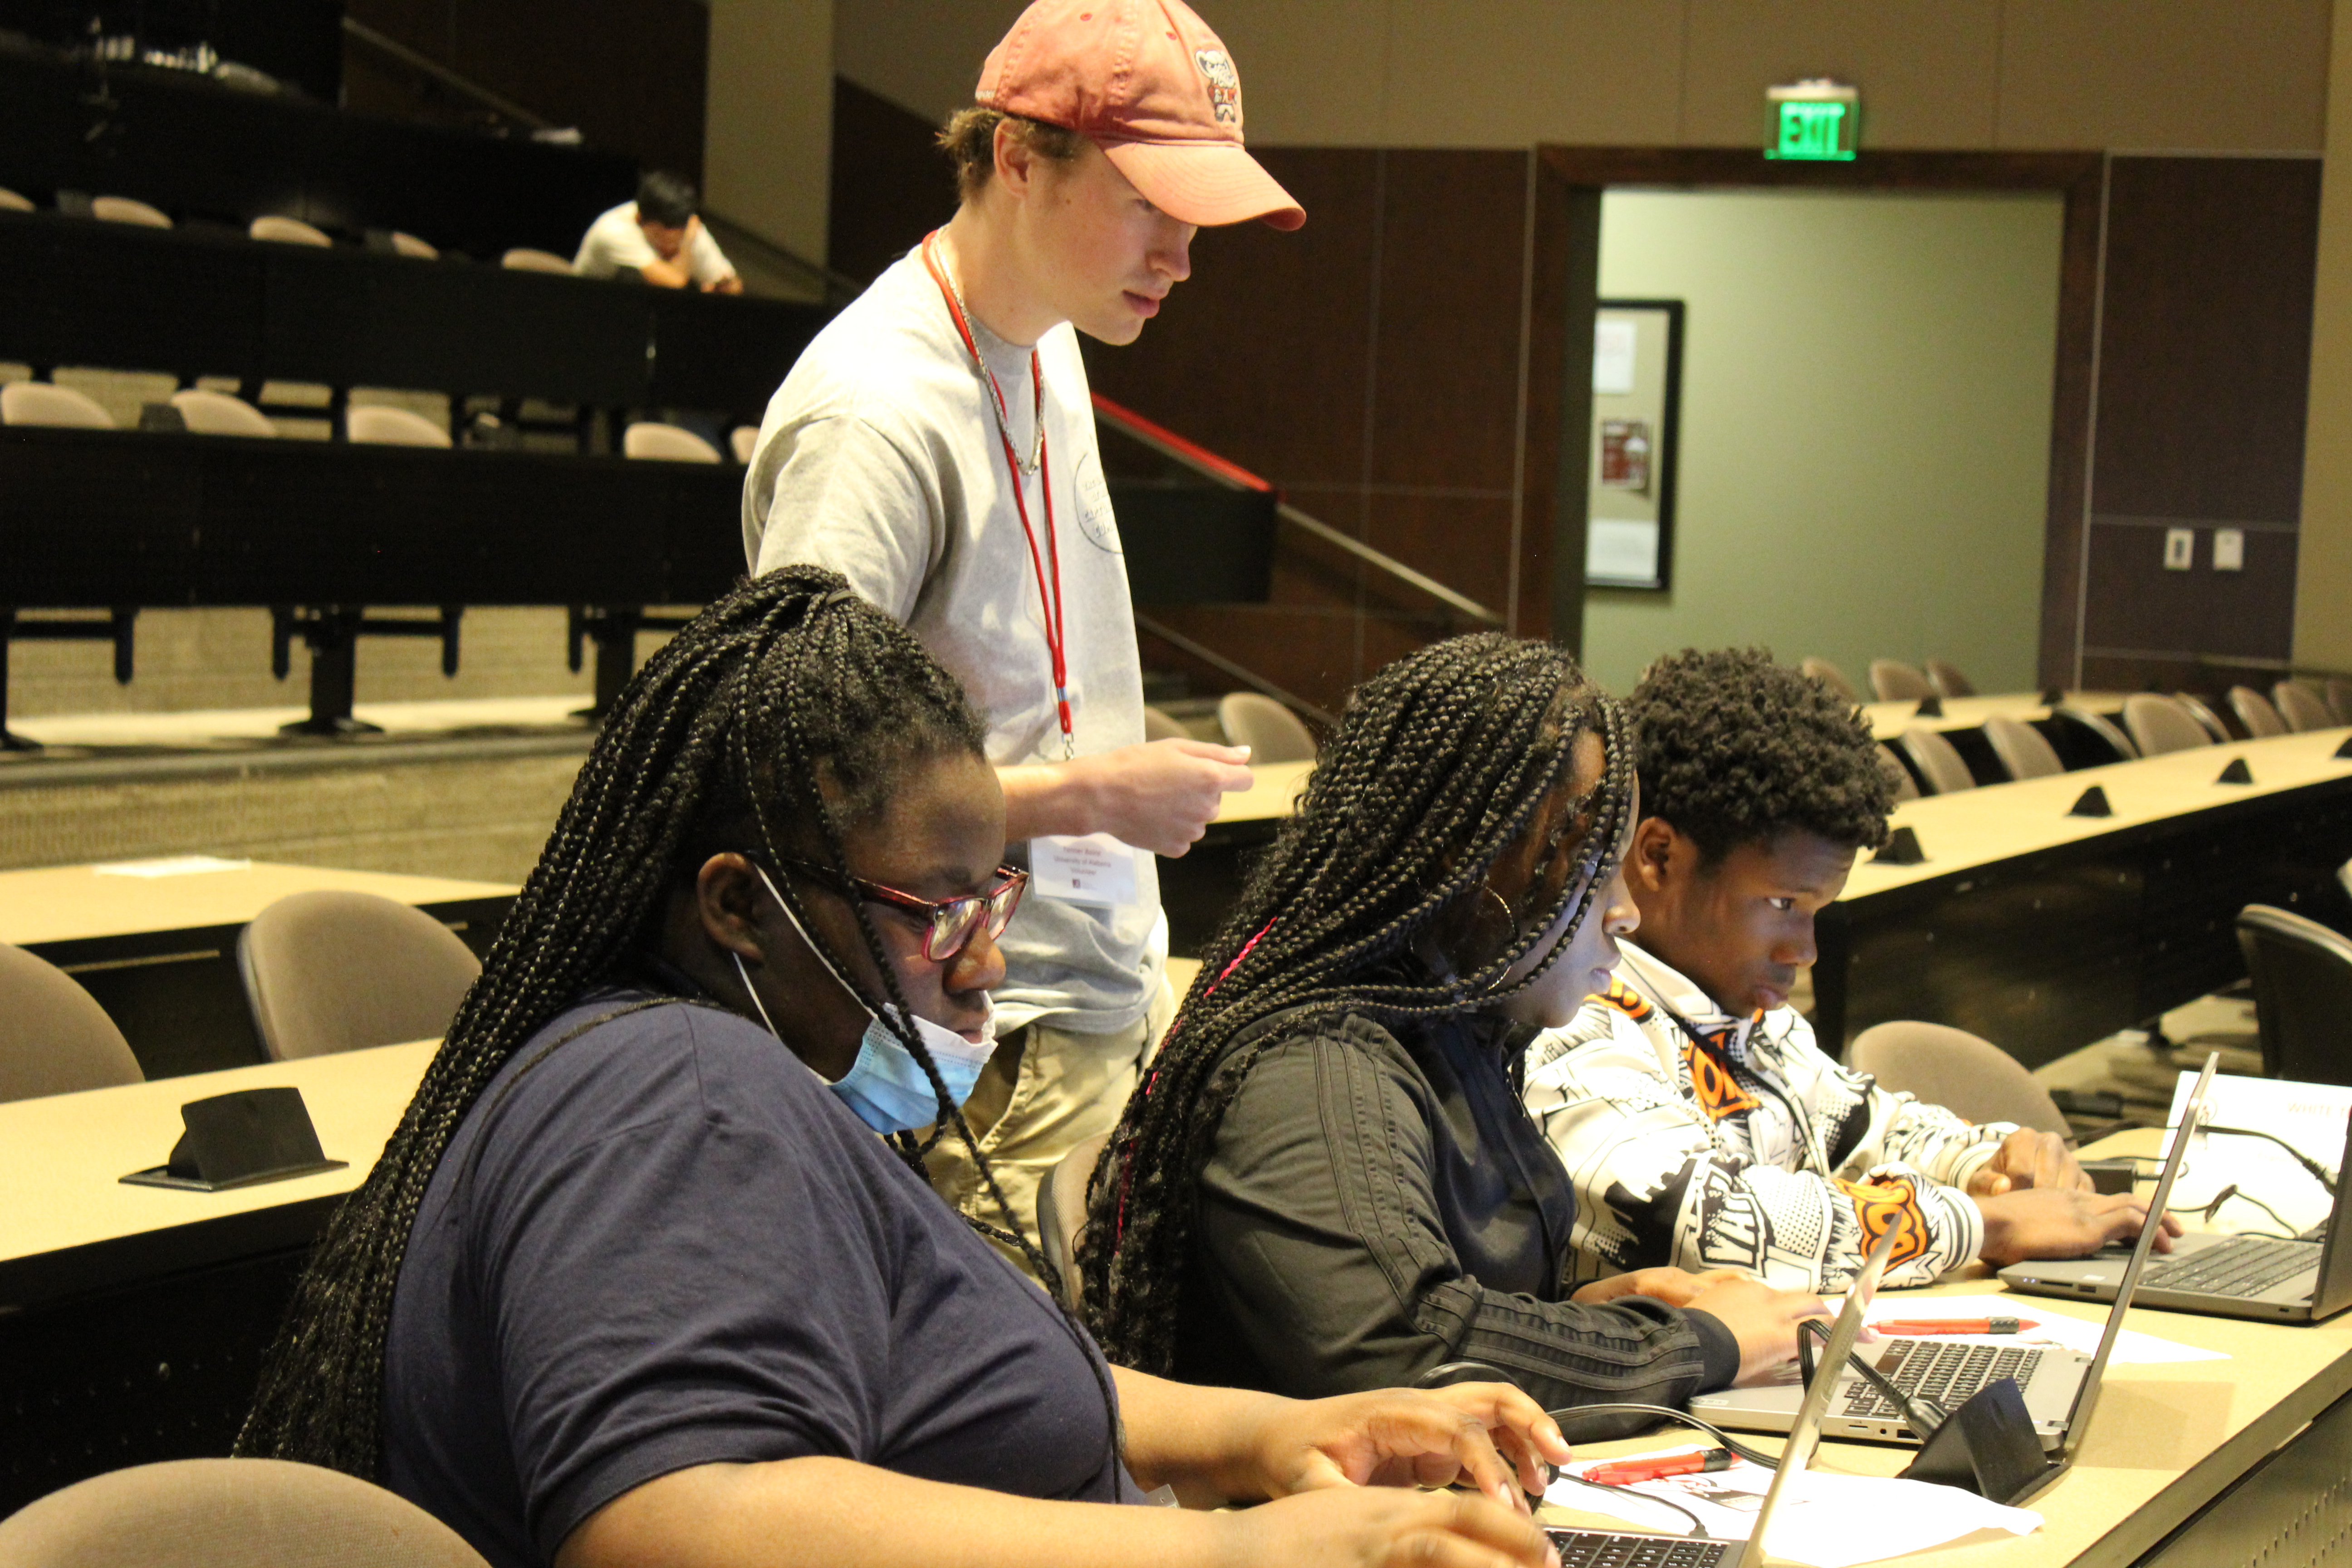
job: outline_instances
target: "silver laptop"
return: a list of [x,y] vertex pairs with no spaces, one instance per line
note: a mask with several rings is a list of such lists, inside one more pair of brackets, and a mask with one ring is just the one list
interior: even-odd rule
[[1871,1251],[1824,1345],[1814,1384],[1788,1427],[1789,1437],[1747,1542],[1612,1531],[1588,1531],[1548,1526],[1545,1531],[1559,1552],[1563,1568],[1759,1568],[1766,1562],[1766,1533],[1791,1477],[1805,1470],[1822,1436],[1823,1415],[1861,1331],[1863,1320],[1892,1250],[1895,1236],[1891,1230]]
[[[2109,1276],[2112,1306],[2099,1351],[2091,1357],[2063,1348],[1971,1343],[1899,1338],[1861,1347],[1856,1359],[1866,1359],[1905,1394],[1929,1399],[1948,1414],[1985,1387],[2006,1378],[2017,1382],[2026,1411],[2045,1452],[2064,1454],[2080,1437],[2079,1425],[2095,1400],[2095,1387],[2159,1228],[2161,1213],[2191,1142],[2179,1137],[2164,1165],[2147,1224],[2127,1258],[2080,1259],[2081,1264]],[[1693,1413],[1728,1429],[1786,1431],[1801,1395],[1792,1366],[1781,1384],[1696,1395],[1688,1404]],[[1857,1373],[1850,1373],[1822,1426],[1827,1437],[1917,1446],[1919,1441],[1901,1412]],[[2183,1115],[2186,1126],[2200,1115],[2218,1056],[2210,1056]]]
[[[2203,1233],[2177,1237],[2171,1254],[2153,1260],[2139,1281],[2134,1305],[2267,1321],[2310,1323],[2352,1306],[2352,1226],[2344,1223],[2344,1187],[2338,1179],[2331,1217],[2319,1230],[2294,1239]],[[2024,1293],[2099,1300],[2113,1300],[2121,1258],[2111,1251],[2086,1259],[2024,1261],[2001,1269],[2000,1277],[2010,1289]],[[2186,1109],[2174,1143],[2188,1149],[2184,1169],[2194,1166],[2205,1152],[2210,1111],[2200,1108],[2193,1116]]]

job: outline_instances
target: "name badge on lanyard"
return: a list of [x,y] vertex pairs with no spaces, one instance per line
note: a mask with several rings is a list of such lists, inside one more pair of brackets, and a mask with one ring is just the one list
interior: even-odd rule
[[1137,850],[1106,832],[1082,836],[1042,836],[1030,840],[1031,888],[1042,896],[1085,905],[1113,907],[1133,904],[1138,900]]

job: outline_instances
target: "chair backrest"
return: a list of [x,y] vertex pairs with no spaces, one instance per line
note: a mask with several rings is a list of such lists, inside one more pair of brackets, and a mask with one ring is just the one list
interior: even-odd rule
[[272,215],[255,218],[248,226],[247,235],[255,240],[303,245],[331,249],[333,241],[326,233],[307,222],[289,216]]
[[464,942],[429,914],[394,900],[355,891],[324,889],[288,895],[264,909],[240,933],[238,966],[257,1032],[271,1059],[284,1060],[444,1036],[467,989],[480,973],[481,964]]
[[2135,760],[2139,754],[2137,749],[2123,731],[2103,715],[2063,703],[2052,709],[2052,719],[2063,725],[2086,731],[2109,751],[2116,761]]
[[179,411],[188,431],[198,434],[251,437],[269,438],[278,436],[276,426],[254,406],[235,395],[193,388],[175,392],[169,400]]
[[199,1458],[154,1463],[100,1475],[40,1499],[0,1523],[0,1560],[13,1568],[247,1568],[262,1563],[273,1568],[487,1568],[485,1560],[446,1525],[397,1494],[338,1471],[269,1458]]
[[2048,1092],[2021,1063],[1998,1047],[1969,1032],[1937,1024],[1908,1020],[1883,1023],[1864,1031],[1848,1048],[1847,1062],[1891,1090],[1908,1093],[1925,1102],[1941,1105],[1974,1123],[2007,1121],[2039,1131],[2067,1134],[2070,1126]]
[[1975,695],[1975,688],[1955,666],[1940,658],[1931,658],[1926,661],[1926,673],[1937,692],[1945,698],[1958,698]]
[[1916,726],[1903,731],[1896,741],[1933,795],[1953,793],[1976,787],[1975,778],[1957,749],[1937,731]]
[[2299,732],[2335,727],[2337,721],[2326,703],[2308,687],[2296,680],[2284,679],[2274,684],[2273,694],[2274,704],[2282,718],[2293,731]]
[[516,247],[504,251],[499,259],[499,266],[511,269],[570,276],[573,274],[573,266],[569,258],[544,250],[529,247]]
[[1869,668],[1870,681],[1877,700],[1885,701],[1916,700],[1935,694],[1934,689],[1925,675],[1916,668],[1897,660],[1882,658],[1873,660]]
[[43,382],[13,382],[0,387],[0,425],[107,429],[117,428],[112,417],[93,399],[78,390]]
[[436,260],[440,255],[437,247],[419,237],[404,232],[396,230],[389,232],[388,238],[392,250],[398,255],[419,259]]
[[352,405],[345,413],[346,434],[350,442],[447,448],[454,445],[446,429],[411,411],[391,405]]
[[2347,1040],[2352,1016],[2352,941],[2313,920],[2275,907],[2255,904],[2242,909],[2235,923],[2237,938],[2252,980],[2265,1076],[2337,1085],[2352,1083],[2352,1040]]
[[1839,668],[1829,660],[1808,656],[1801,661],[1800,668],[1802,674],[1828,687],[1834,694],[1850,702],[1857,703],[1861,701],[1859,691]]
[[2203,727],[2215,743],[2225,743],[2232,738],[2224,721],[2213,707],[2195,693],[2179,690],[2173,694],[2173,700]]
[[749,466],[756,450],[760,431],[757,426],[742,425],[734,427],[730,433],[729,439],[730,447],[737,464]]
[[1080,1287],[1074,1263],[1087,1216],[1086,1190],[1090,1175],[1111,1134],[1106,1133],[1081,1141],[1056,1163],[1038,1189],[1037,1215],[1041,1248],[1064,1280],[1066,1302],[1075,1310],[1080,1307]]
[[2054,775],[2064,771],[2063,763],[2050,742],[2029,723],[1997,714],[1987,718],[1982,726],[1983,733],[2011,781]]
[[1240,691],[1227,694],[1218,701],[1218,717],[1230,744],[1250,746],[1253,763],[1311,761],[1318,754],[1316,741],[1302,722],[1284,705],[1255,692]]
[[2327,700],[2339,723],[2352,724],[2352,679],[2332,677],[2326,680],[2326,686]]
[[1921,798],[1921,793],[1915,778],[1894,750],[1883,742],[1874,743],[1879,767],[1887,779],[1892,789],[1894,801],[1898,804]]
[[2186,708],[2169,697],[2155,693],[2137,693],[2125,700],[2124,723],[2143,757],[2214,744],[2213,738]]
[[120,1030],[97,1002],[70,976],[37,955],[0,942],[0,1102],[142,1081],[144,1074]]
[[1191,733],[1181,722],[1162,710],[1153,705],[1145,704],[1144,718],[1147,741],[1190,738]]
[[2277,711],[2261,693],[2246,686],[2232,686],[2227,695],[2229,702],[2250,738],[2265,738],[2287,733],[2287,726]]
[[131,198],[110,195],[100,195],[93,198],[90,206],[90,216],[99,220],[171,230],[175,225],[168,216],[147,203]]
[[630,425],[624,433],[623,450],[627,458],[715,463],[722,461],[719,452],[701,437],[680,426],[657,422],[643,421]]
[[21,212],[31,212],[37,210],[36,204],[17,192],[0,186],[0,210]]

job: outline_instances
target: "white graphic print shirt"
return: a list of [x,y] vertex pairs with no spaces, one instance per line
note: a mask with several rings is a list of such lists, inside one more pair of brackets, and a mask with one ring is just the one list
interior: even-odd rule
[[1969,1124],[1949,1110],[1891,1090],[1832,1060],[1816,1046],[1809,1023],[1791,1006],[1734,1020],[1681,973],[1628,942],[1614,984],[1565,1027],[1539,1036],[1527,1053],[1526,1101],[1570,1173],[1577,1202],[1570,1286],[1650,1266],[1745,1268],[1779,1288],[1843,1291],[1876,1239],[1891,1227],[1901,1233],[1885,1276],[1888,1286],[1924,1284],[1974,1259],[1983,1245],[1982,1215],[1962,1188],[2015,1126]]

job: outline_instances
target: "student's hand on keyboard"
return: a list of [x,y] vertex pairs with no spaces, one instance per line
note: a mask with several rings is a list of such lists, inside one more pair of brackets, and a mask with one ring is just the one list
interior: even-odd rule
[[1372,1488],[1315,1491],[1213,1517],[1229,1533],[1223,1560],[1237,1568],[1279,1563],[1290,1568],[1558,1568],[1559,1559],[1535,1521],[1480,1497],[1452,1491]]
[[1603,1304],[1625,1296],[1637,1295],[1657,1300],[1675,1307],[1688,1306],[1700,1294],[1717,1284],[1748,1277],[1737,1268],[1717,1268],[1696,1273],[1675,1267],[1659,1267],[1641,1269],[1597,1280],[1577,1289],[1570,1299],[1581,1304]]
[[2020,1128],[2002,1142],[1990,1160],[1969,1176],[1965,1189],[1972,1197],[1990,1197],[2028,1188],[2062,1188],[2091,1192],[2095,1186],[2062,1138],[2054,1133]]
[[[2074,1189],[2036,1187],[1975,1198],[1985,1220],[1985,1239],[1979,1257],[1996,1267],[2028,1259],[2086,1257],[2110,1243],[2128,1242],[2138,1234],[2147,1213],[2147,1200],[2136,1194],[2103,1195]],[[2178,1218],[2164,1215],[2155,1245],[2158,1251],[2169,1251],[2171,1239],[2182,1232]]]
[[1805,1319],[1829,1316],[1828,1310],[1818,1295],[1809,1291],[1778,1290],[1753,1278],[1734,1278],[1715,1283],[1691,1299],[1687,1305],[1694,1310],[1706,1311],[1724,1324],[1738,1342],[1741,1358],[1737,1383],[1743,1386],[1769,1381],[1775,1370],[1796,1357],[1799,1325]]

